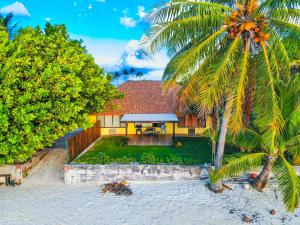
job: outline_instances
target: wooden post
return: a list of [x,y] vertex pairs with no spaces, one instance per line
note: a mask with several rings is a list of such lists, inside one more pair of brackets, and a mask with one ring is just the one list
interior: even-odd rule
[[175,123],[173,121],[173,145],[175,145]]
[[128,123],[126,121],[125,126],[126,137],[128,137]]

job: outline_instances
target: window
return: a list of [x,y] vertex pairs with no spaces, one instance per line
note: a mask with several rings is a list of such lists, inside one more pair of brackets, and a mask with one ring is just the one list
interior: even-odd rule
[[111,119],[113,119],[112,115],[105,115],[105,127],[113,127],[113,120]]
[[152,127],[152,123],[142,123],[142,126],[143,128]]
[[101,116],[97,116],[97,121],[101,121],[100,122],[101,127],[109,128],[118,127],[125,127],[125,124],[124,123],[120,123],[120,115],[99,115]]
[[120,116],[118,115],[113,115],[113,118],[112,127],[120,127]]
[[100,121],[100,125],[101,127],[105,127],[104,116],[97,116],[97,121]]

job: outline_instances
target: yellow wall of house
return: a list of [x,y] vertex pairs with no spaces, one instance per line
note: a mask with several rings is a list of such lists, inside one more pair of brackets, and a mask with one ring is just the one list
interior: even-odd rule
[[[104,135],[114,135],[112,134],[121,135],[125,135],[126,133],[126,129],[124,128],[101,128],[101,134]],[[182,127],[178,127],[176,123],[175,126],[175,134],[178,135],[187,135],[188,133],[188,128]],[[135,125],[134,123],[128,123],[128,131],[127,129],[128,134],[136,134],[136,130]],[[166,123],[166,128],[167,134],[173,134],[173,124],[171,123]],[[203,134],[205,128],[195,128],[195,133],[199,135]],[[142,131],[145,131],[146,129],[147,128],[142,128]],[[156,128],[157,131],[160,131],[160,128]]]
[[195,128],[195,133],[199,135],[202,135],[204,133],[205,129],[206,128]]
[[121,135],[125,135],[126,133],[126,129],[124,128],[101,128],[101,135],[114,135],[112,134]]
[[96,115],[89,115],[88,118],[90,123],[94,124],[95,122],[96,124]]

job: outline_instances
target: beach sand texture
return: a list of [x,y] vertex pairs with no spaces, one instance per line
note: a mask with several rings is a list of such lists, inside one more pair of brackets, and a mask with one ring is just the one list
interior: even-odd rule
[[[213,194],[205,188],[205,181],[154,182],[132,183],[133,195],[127,197],[110,194],[102,194],[100,186],[88,184],[64,185],[63,178],[64,150],[52,150],[32,172],[21,186],[0,188],[0,224],[11,225],[80,225],[170,225],[228,225],[243,224],[242,219],[244,214],[254,218],[252,224],[272,225],[281,224],[300,225],[300,208],[290,215],[285,211],[281,200],[275,197],[281,198],[279,192],[274,192],[275,187],[268,188],[262,193],[252,190],[244,190],[238,185],[232,185],[233,191],[226,190],[223,194]],[[277,210],[275,216],[269,213],[271,209]]]

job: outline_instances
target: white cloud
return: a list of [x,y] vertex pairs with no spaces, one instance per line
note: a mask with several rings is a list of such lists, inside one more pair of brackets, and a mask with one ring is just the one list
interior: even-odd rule
[[153,70],[164,69],[166,66],[169,60],[166,53],[165,52],[161,52],[156,54],[155,55],[150,57],[150,56],[144,54],[145,51],[141,45],[141,42],[137,40],[133,40],[129,41],[125,48],[125,50],[123,54],[123,64],[130,66],[128,67],[140,68],[144,68]]
[[102,2],[103,3],[107,1],[105,0],[95,0],[98,2]]
[[23,16],[27,16],[29,17],[31,16],[29,12],[25,6],[23,6],[25,5],[19,2],[16,2],[12,4],[4,7],[0,9],[0,14],[7,14],[11,12],[15,15]]
[[143,6],[138,6],[138,11],[137,15],[142,19],[146,16],[145,7]]
[[77,3],[78,2],[74,1],[74,7],[77,7]]
[[127,15],[124,15],[124,16],[120,18],[120,23],[126,27],[127,28],[132,27],[132,28],[136,26],[137,22],[131,17],[127,17]]
[[71,37],[75,39],[81,39],[84,41],[83,45],[85,45],[89,53],[93,55],[97,64],[103,67],[105,71],[110,72],[121,71],[126,68],[133,68],[144,73],[144,75],[141,79],[157,80],[161,79],[164,70],[169,60],[167,56],[166,52],[162,51],[150,57],[150,56],[145,53],[141,45],[141,41],[137,40],[130,40],[132,41],[109,39],[102,39],[92,38],[87,36],[71,34]]
[[115,56],[111,56],[103,54],[96,54],[94,57],[96,63],[102,67],[105,68],[106,71],[116,71],[120,69],[120,67],[121,61],[119,57]]
[[44,19],[47,21],[48,22],[52,21],[51,20],[51,18],[48,17]]
[[93,6],[92,4],[89,4],[88,7],[89,10],[92,10]]

